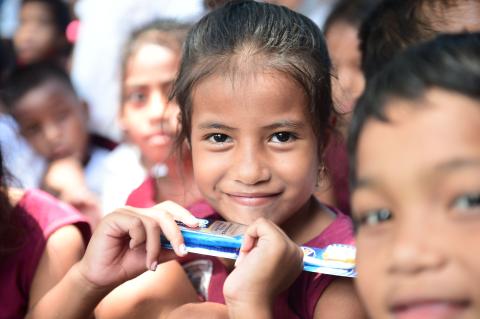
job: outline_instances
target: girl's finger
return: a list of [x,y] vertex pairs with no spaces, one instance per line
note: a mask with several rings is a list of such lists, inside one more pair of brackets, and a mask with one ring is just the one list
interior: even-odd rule
[[[127,234],[130,238],[129,243],[129,248],[132,249],[144,243],[146,239],[146,232],[141,217],[132,213],[126,209],[118,209],[113,213],[106,216],[102,221],[98,227],[99,230],[94,232],[94,238],[99,237],[98,240],[103,237],[102,242],[111,242],[111,240],[115,240],[123,242]],[[110,239],[107,241],[104,239]]]
[[166,211],[172,216],[174,220],[180,221],[190,227],[197,227],[199,223],[197,218],[194,216],[186,209],[176,203],[172,201],[165,201],[151,208],[158,210],[158,209]]
[[130,238],[129,243],[129,248],[132,249],[136,248],[138,246],[142,245],[146,240],[146,234],[144,226],[142,221],[140,217],[126,214],[127,218],[129,218],[129,221],[127,225],[127,231]]
[[[253,238],[257,239],[261,237],[265,237],[267,236],[271,237],[273,236],[278,237],[281,233],[274,223],[265,219],[266,218],[259,218],[245,230],[245,238]],[[248,245],[251,242],[247,242]]]
[[[129,244],[129,248],[133,249],[144,244],[145,254],[145,259],[146,269],[155,270],[159,262],[170,260],[176,257],[172,254],[171,254],[166,251],[160,257],[161,249],[160,237],[162,232],[161,226],[158,221],[150,217],[141,214],[137,214],[129,208],[123,208],[104,218],[112,220],[109,228],[111,229],[108,233],[108,237],[114,237],[121,238],[128,234],[130,238]],[[114,233],[110,231],[114,229]]]
[[187,254],[186,248],[184,243],[184,239],[181,233],[180,229],[175,221],[175,219],[171,216],[169,212],[165,211],[161,211],[157,213],[158,219],[156,219],[159,223],[161,228],[164,235],[170,242],[176,254],[181,257]]
[[146,251],[146,263],[147,269],[153,270],[154,272],[158,264],[161,249],[160,244],[161,229],[157,221],[153,219],[146,216],[141,216],[146,235],[146,243],[145,247]]
[[257,245],[258,240],[267,230],[263,229],[266,227],[268,228],[268,221],[261,219],[259,219],[249,226],[245,232],[241,247],[240,246],[239,255],[235,262],[235,266],[239,265],[247,254]]
[[[157,205],[151,208],[145,209],[130,207],[128,206],[121,209],[126,213],[138,216],[138,215],[147,217],[155,221],[160,227],[160,231],[170,242],[175,252],[178,256],[183,256],[187,254],[186,250],[183,237],[177,224],[171,214],[167,210],[162,209],[160,205]],[[160,245],[160,233],[156,239],[158,245]]]

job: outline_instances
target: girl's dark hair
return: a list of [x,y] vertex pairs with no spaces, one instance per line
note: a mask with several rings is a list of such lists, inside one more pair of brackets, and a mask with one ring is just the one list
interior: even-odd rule
[[[462,94],[480,102],[480,33],[458,34],[442,35],[431,41],[411,47],[396,57],[371,79],[366,88],[355,109],[349,134],[348,147],[350,158],[350,176],[351,190],[356,184],[356,157],[359,140],[366,123],[371,119],[386,122],[390,121],[385,114],[386,109],[392,106],[389,101],[396,98],[411,100],[421,99],[430,88],[438,88]],[[415,107],[421,107],[421,104],[414,104]]]
[[[146,44],[153,44],[163,46],[176,51],[181,52],[186,36],[191,26],[190,24],[182,23],[174,20],[160,19],[161,20],[156,20],[145,25],[134,31],[126,44],[123,54],[121,76],[122,82],[125,78],[128,60],[142,47]],[[123,93],[121,99],[123,102]]]
[[293,79],[304,90],[308,103],[308,109],[318,142],[319,155],[322,154],[328,139],[332,109],[330,70],[331,65],[323,35],[315,23],[306,17],[282,6],[252,1],[232,1],[204,16],[189,32],[184,49],[179,75],[174,85],[172,97],[176,98],[180,107],[181,129],[177,143],[178,147],[186,140],[191,140],[192,91],[199,82],[215,73],[228,73],[233,74],[241,68],[240,61],[255,59],[257,68],[259,64],[264,68],[279,71]]
[[23,243],[24,230],[21,226],[14,213],[8,193],[7,179],[11,177],[3,165],[3,159],[1,147],[0,148],[0,257],[3,257],[17,250]]
[[359,29],[362,23],[370,13],[381,0],[341,0],[336,4],[331,12],[328,17],[325,23],[323,29],[325,35],[329,30],[332,25],[337,22],[344,22],[358,29]]
[[50,11],[55,24],[60,35],[65,36],[66,29],[71,20],[70,12],[68,6],[64,1],[60,0],[22,0],[22,6],[28,3],[38,2],[44,4],[48,7]]

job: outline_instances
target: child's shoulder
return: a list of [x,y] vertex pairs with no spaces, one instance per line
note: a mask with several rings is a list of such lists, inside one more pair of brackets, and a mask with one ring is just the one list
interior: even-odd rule
[[47,238],[58,229],[64,226],[71,225],[76,225],[81,232],[85,242],[87,242],[91,234],[90,227],[85,217],[72,207],[64,202],[60,201],[47,193],[36,189],[31,189],[24,192],[22,197],[18,201],[14,207],[19,216],[25,216],[26,220],[29,220],[37,225],[42,232],[42,235]]
[[354,237],[353,224],[351,218],[336,208],[321,204],[323,210],[330,212],[336,216],[331,223],[325,228],[315,237],[308,241],[305,245],[307,246],[320,247],[324,247],[328,245],[336,243],[343,244],[354,244]]

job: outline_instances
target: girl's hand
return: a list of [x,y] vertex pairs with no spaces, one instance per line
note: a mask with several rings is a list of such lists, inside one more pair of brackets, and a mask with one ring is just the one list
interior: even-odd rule
[[[175,220],[180,221],[189,226],[193,227],[198,226],[198,220],[185,209],[173,202],[167,201],[150,208],[144,209],[125,207],[117,210],[103,218],[94,233],[84,256],[78,265],[79,272],[92,286],[101,289],[112,288],[143,273],[146,269],[155,270],[158,263],[176,258],[175,254],[181,256],[186,254],[183,238]],[[174,254],[171,250],[161,251],[160,235],[163,234],[171,243],[174,249]]]
[[261,218],[247,228],[239,257],[236,263],[236,267],[228,277],[224,285],[224,294],[231,316],[236,317],[235,313],[250,313],[265,314],[271,311],[273,302],[278,294],[290,286],[302,271],[303,265],[303,252],[280,228],[271,221]]

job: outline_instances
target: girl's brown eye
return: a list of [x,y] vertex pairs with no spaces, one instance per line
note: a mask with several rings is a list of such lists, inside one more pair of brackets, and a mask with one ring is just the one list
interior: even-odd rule
[[293,140],[297,137],[292,133],[288,132],[277,132],[279,133],[274,133],[271,138],[271,141],[275,143],[285,143]]
[[213,143],[224,143],[228,141],[230,137],[224,134],[218,133],[214,133],[216,134],[211,134],[208,138],[209,141]]
[[146,99],[146,95],[142,92],[133,92],[128,94],[126,100],[131,103],[141,103],[145,101]]

